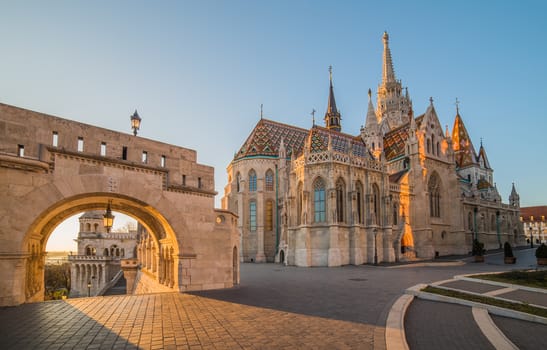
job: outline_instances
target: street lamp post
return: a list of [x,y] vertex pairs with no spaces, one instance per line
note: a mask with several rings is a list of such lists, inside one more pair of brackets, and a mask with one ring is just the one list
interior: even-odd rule
[[137,110],[135,110],[134,114],[130,117],[131,123],[131,127],[133,130],[134,136],[138,135],[137,134],[137,131],[140,129],[141,119],[137,112]]
[[87,283],[88,291],[88,297],[90,297],[91,282],[91,280],[88,280],[88,285]]
[[378,232],[376,228],[373,229],[374,239],[374,265],[378,265],[377,245],[377,232]]

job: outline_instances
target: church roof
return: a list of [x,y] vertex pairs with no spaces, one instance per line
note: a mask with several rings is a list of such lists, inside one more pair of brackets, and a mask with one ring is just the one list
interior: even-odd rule
[[481,160],[483,161],[482,163],[486,169],[491,169],[491,167],[487,157],[486,152],[481,141],[481,144],[478,157],[478,161],[481,162]]
[[279,147],[282,139],[288,154],[294,153],[298,155],[302,153],[307,141],[309,142],[310,152],[320,152],[328,150],[330,141],[333,150],[337,152],[348,153],[351,149],[352,155],[367,158],[371,157],[365,145],[360,136],[354,136],[316,125],[309,130],[261,118],[245,142],[235,156],[234,160],[250,157],[259,156],[270,156],[277,157],[279,152]]
[[[384,135],[384,152],[386,160],[389,161],[399,157],[405,154],[405,145],[407,140],[409,136],[410,122],[390,131]],[[424,115],[421,115],[415,119],[414,119],[418,128],[421,124],[424,117]]]
[[468,133],[466,129],[462,119],[458,112],[455,117],[454,126],[452,132],[452,139],[453,149],[455,153],[456,164],[458,168],[463,168],[472,165],[476,164],[476,153]]
[[369,158],[370,154],[367,151],[366,147],[360,136],[354,136],[339,132],[319,126],[314,126],[309,132],[309,140],[310,152],[320,152],[328,150],[329,144],[330,143],[333,150],[342,153],[349,153],[351,148],[352,156],[365,157]]
[[239,151],[235,155],[234,159],[239,159],[254,156],[278,156],[279,148],[282,138],[288,153],[293,152],[299,153],[303,150],[304,143],[308,134],[308,130],[285,124],[261,118]]

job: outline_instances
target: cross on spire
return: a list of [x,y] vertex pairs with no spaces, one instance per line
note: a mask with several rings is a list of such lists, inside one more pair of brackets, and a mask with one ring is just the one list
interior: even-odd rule
[[260,107],[260,119],[263,119],[263,104],[261,104]]
[[459,113],[459,104],[460,102],[456,96],[455,102],[457,113],[458,115]]
[[316,110],[314,109],[313,108],[311,113],[310,113],[312,116],[312,126],[315,126],[315,117],[314,117]]

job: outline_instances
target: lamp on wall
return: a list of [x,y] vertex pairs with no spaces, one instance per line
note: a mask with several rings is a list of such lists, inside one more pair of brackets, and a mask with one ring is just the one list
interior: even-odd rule
[[130,117],[131,123],[131,127],[135,136],[137,135],[137,132],[140,128],[141,120],[142,120],[139,116],[137,112],[137,110],[135,110],[134,114]]
[[112,214],[111,205],[112,200],[109,200],[105,214],[103,216],[103,224],[107,232],[108,233],[109,233],[113,225],[114,217]]

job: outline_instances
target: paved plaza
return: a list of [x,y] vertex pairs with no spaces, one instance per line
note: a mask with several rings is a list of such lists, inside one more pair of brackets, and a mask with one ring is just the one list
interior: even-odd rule
[[[243,264],[241,268],[241,285],[232,289],[181,294],[171,293],[136,296],[115,296],[73,299],[30,304],[0,309],[0,342],[2,349],[286,349],[385,349],[385,321],[392,305],[406,289],[418,283],[426,283],[448,279],[460,274],[511,269],[502,263],[503,255],[488,256],[485,264],[465,263],[425,263],[395,266],[349,266],[337,268],[301,268],[270,264]],[[442,349],[486,348],[490,346],[471,319],[469,308],[427,301],[415,300],[408,309],[406,326],[410,349],[430,349],[442,344]],[[503,319],[495,321],[514,338],[526,338],[522,333],[527,326],[532,332],[546,334],[547,326]],[[521,269],[533,263],[532,250],[516,251]]]

